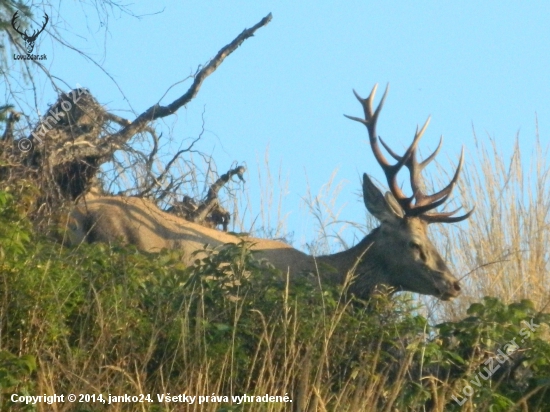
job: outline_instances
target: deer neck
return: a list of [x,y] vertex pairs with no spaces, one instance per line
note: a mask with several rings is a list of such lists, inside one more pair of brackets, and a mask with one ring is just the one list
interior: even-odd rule
[[[371,294],[375,290],[377,285],[384,283],[386,279],[384,267],[381,261],[375,258],[376,254],[376,250],[375,243],[379,228],[376,228],[368,235],[356,245],[347,250],[329,255],[320,256],[316,258],[318,262],[329,267],[324,276],[325,280],[333,280],[343,285],[349,275],[354,276],[354,281],[350,288],[351,292],[359,296],[365,297]],[[331,272],[330,268],[334,268]]]

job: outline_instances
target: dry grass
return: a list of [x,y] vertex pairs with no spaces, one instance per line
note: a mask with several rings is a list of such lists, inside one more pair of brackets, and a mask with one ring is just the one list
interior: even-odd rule
[[531,299],[540,310],[546,311],[550,310],[550,166],[547,161],[548,149],[541,146],[538,136],[528,161],[520,151],[519,136],[517,136],[511,157],[506,160],[497,142],[490,137],[487,144],[476,138],[476,153],[472,154],[475,160],[466,166],[459,186],[461,202],[466,205],[476,205],[475,213],[466,223],[459,225],[438,225],[437,232],[447,256],[452,262],[466,287],[463,295],[455,305],[444,305],[439,308],[447,319],[461,316],[468,305],[484,296],[494,296],[508,302]]

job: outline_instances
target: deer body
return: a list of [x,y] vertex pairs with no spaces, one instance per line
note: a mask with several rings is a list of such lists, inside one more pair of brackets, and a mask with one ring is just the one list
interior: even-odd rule
[[[357,97],[365,110],[365,119],[353,118],[367,126],[372,149],[377,160],[384,170],[391,191],[384,196],[367,175],[363,174],[363,194],[365,207],[380,221],[380,225],[356,245],[345,251],[329,255],[314,257],[297,250],[282,242],[248,237],[239,237],[199,225],[160,210],[153,202],[145,199],[128,197],[109,197],[88,195],[72,213],[70,224],[70,242],[75,245],[85,240],[110,242],[117,241],[136,245],[139,249],[150,252],[158,252],[164,248],[183,250],[186,263],[191,265],[195,259],[194,252],[204,250],[205,243],[214,248],[230,243],[239,243],[242,239],[253,243],[252,249],[284,273],[294,277],[304,273],[318,274],[323,282],[343,284],[348,276],[354,277],[349,291],[364,299],[370,296],[379,285],[386,285],[394,288],[438,297],[444,301],[460,295],[460,285],[449,269],[428,237],[428,224],[436,222],[451,223],[466,219],[473,211],[459,217],[451,217],[455,212],[427,213],[445,202],[457,181],[462,161],[462,156],[454,177],[448,186],[435,194],[427,195],[421,191],[420,171],[433,159],[438,150],[421,163],[416,161],[416,145],[426,128],[428,121],[415,135],[414,141],[403,156],[398,156],[382,142],[392,157],[398,161],[395,165],[390,165],[381,153],[375,129],[377,118],[388,90],[374,113],[372,108],[376,85],[368,99]],[[396,183],[396,174],[404,166],[409,169],[413,196],[406,197]]]
[[[265,251],[265,255],[271,262],[275,261],[288,262],[287,266],[297,270],[305,270],[304,259],[307,255],[282,242],[264,239],[258,239],[246,236],[240,237],[191,222],[177,216],[161,211],[151,200],[134,197],[124,197],[92,196],[88,195],[71,214],[69,226],[70,230],[70,237],[69,242],[74,245],[85,241],[120,242],[126,244],[134,244],[138,249],[148,252],[159,252],[163,249],[181,249],[184,253],[184,262],[191,265],[196,258],[193,254],[208,245],[213,248],[232,243],[236,244],[243,240],[255,243],[252,249]],[[278,259],[279,251],[283,251],[284,258]]]

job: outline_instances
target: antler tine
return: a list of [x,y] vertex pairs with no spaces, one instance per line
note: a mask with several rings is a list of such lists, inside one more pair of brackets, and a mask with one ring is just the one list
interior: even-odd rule
[[441,136],[440,139],[438,146],[433,153],[420,163],[421,169],[419,170],[423,170],[426,166],[428,164],[435,159],[435,158],[439,152],[442,146],[443,140],[443,136]]
[[422,197],[424,195],[420,186],[421,177],[420,172],[435,156],[439,148],[426,160],[419,164],[416,158],[416,152],[418,144],[429,124],[431,118],[429,116],[422,128],[419,131],[417,127],[413,141],[403,156],[398,155],[379,137],[380,142],[392,157],[399,161],[396,165],[397,170],[404,165],[409,169],[411,186],[414,194],[410,197],[405,197],[402,199],[397,199],[405,211],[407,215],[411,215],[411,212],[415,209],[412,205],[412,201],[416,198],[418,203],[418,196]]
[[344,115],[349,119],[360,122],[366,126],[368,131],[371,148],[376,159],[385,173],[390,191],[403,208],[409,209],[414,197],[407,197],[398,186],[396,177],[399,171],[407,161],[416,146],[418,139],[415,140],[407,152],[399,159],[397,163],[393,165],[388,162],[377,143],[379,138],[376,132],[376,125],[378,117],[385,102],[389,89],[389,84],[387,85],[383,96],[375,111],[373,111],[373,103],[378,86],[376,83],[367,99],[362,98],[354,89],[354,94],[363,107],[364,115],[364,119],[352,116]]
[[450,217],[461,209],[461,207],[453,211],[428,214],[426,212],[429,210],[434,209],[444,203],[449,197],[454,187],[458,180],[463,163],[464,157],[464,149],[462,148],[460,160],[452,180],[445,188],[434,194],[428,196],[423,194],[419,196],[417,194],[417,201],[414,210],[414,215],[419,217],[428,223],[452,223],[459,222],[468,218],[475,211],[475,205],[467,214],[457,217]]
[[[419,163],[416,158],[416,148],[414,149],[405,165],[410,170],[410,181],[414,196],[417,200],[417,205],[421,200],[429,197],[422,192],[419,182],[422,180],[421,174],[422,170],[436,157],[442,146],[443,138],[441,135],[438,147],[426,159]],[[398,160],[402,159],[402,156],[397,155],[380,137],[380,141],[384,147],[394,159]],[[439,200],[439,197],[432,197],[431,201]]]
[[365,99],[360,96],[354,89],[353,91],[354,95],[361,104],[364,112],[364,119],[347,115],[343,115],[352,120],[360,122],[366,126],[369,134],[369,139],[373,152],[374,156],[385,172],[391,172],[395,165],[391,165],[383,155],[378,145],[378,139],[376,131],[376,125],[379,114],[384,104],[389,88],[389,83],[387,86],[383,96],[375,111],[372,109],[374,98],[379,84],[375,84],[369,96]]
[[[426,166],[428,164],[435,158],[442,146],[443,138],[441,135],[440,140],[438,146],[434,152],[419,164],[420,170],[423,170]],[[385,143],[381,137],[379,137],[379,139],[383,146],[390,154],[395,160],[401,160],[402,156],[398,155]],[[413,157],[415,156],[411,156],[411,158]]]
[[458,209],[452,212],[439,213],[435,214],[425,214],[420,216],[421,219],[425,221],[429,224],[434,223],[456,223],[464,220],[468,218],[472,215],[475,210],[475,204],[470,211],[465,214],[461,216],[455,217],[451,217],[449,216],[455,213],[460,209]]
[[[410,175],[410,179],[411,187],[413,192],[413,196],[416,200],[417,205],[419,201],[419,198],[423,198],[425,195],[423,192],[421,171],[427,164],[426,162],[418,163],[417,158],[416,151],[417,147],[416,144],[410,156],[405,165],[409,169]],[[420,131],[418,129],[418,125],[415,134],[415,141],[417,141],[424,135],[425,131],[430,123],[431,117],[428,117]]]
[[12,26],[16,32],[23,36],[26,36],[26,29],[25,32],[21,32],[16,26],[15,28],[16,21],[19,17],[18,13],[20,12],[18,11],[16,11],[12,18]]
[[[356,98],[360,103],[364,109],[365,117],[364,119],[359,118],[354,116],[351,116],[344,114],[344,116],[350,119],[361,123],[368,127],[373,117],[372,107],[372,103],[378,87],[378,84],[375,84],[369,96],[365,100],[357,93],[355,89],[352,90]],[[382,104],[385,98],[385,94],[384,96],[379,106]]]
[[437,192],[431,195],[426,195],[422,193],[417,198],[417,205],[428,205],[444,197],[448,197],[451,193],[454,187],[457,182],[462,168],[464,157],[464,148],[462,148],[461,154],[457,168],[453,177],[449,184],[444,188]]
[[[443,142],[443,138],[441,135],[438,147],[426,159],[419,163],[416,157],[416,146],[405,165],[410,170],[410,181],[413,192],[413,196],[416,200],[415,204],[407,214],[411,216],[417,216],[437,207],[444,203],[448,198],[454,187],[457,182],[463,163],[463,149],[460,157],[459,164],[451,182],[444,188],[436,193],[428,195],[423,192],[421,185],[422,178],[421,173],[424,168],[432,161],[433,161],[440,150]],[[393,152],[384,141],[380,137],[380,140],[385,149],[397,160],[403,159],[402,157]],[[415,133],[415,140],[418,135],[422,136],[429,122],[430,118],[428,118],[421,131]]]
[[[428,211],[436,208],[440,206],[446,202],[451,194],[445,194],[439,199],[429,203],[423,204],[418,204],[419,202],[417,201],[407,214],[409,216],[420,216],[424,214]],[[418,197],[422,198],[422,194],[419,188],[415,193],[415,197],[418,198]]]
[[27,36],[31,39],[29,40],[36,40],[36,39],[40,33],[44,30],[49,20],[48,16],[46,13],[44,16],[45,21],[41,29],[37,29],[33,30],[33,34],[31,36]]
[[449,217],[455,214],[463,208],[462,206],[461,206],[456,209],[452,211],[446,212],[440,212],[433,214],[426,213],[425,216],[432,216],[436,215],[440,217]]
[[379,137],[379,139],[381,143],[388,153],[396,160],[401,160],[403,156],[398,155],[385,143],[381,137]]

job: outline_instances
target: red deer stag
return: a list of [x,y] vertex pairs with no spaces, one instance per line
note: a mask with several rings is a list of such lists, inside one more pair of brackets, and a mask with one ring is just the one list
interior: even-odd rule
[[[353,91],[364,109],[364,118],[348,117],[364,124],[367,128],[371,147],[376,159],[384,171],[390,191],[384,196],[367,175],[363,174],[363,195],[365,204],[370,213],[380,221],[380,225],[355,246],[340,253],[315,257],[307,255],[284,243],[265,239],[244,238],[254,243],[253,249],[283,272],[289,272],[292,277],[304,272],[319,273],[322,282],[343,283],[350,273],[355,275],[349,290],[358,297],[365,298],[372,294],[378,285],[386,285],[398,290],[408,291],[435,296],[443,300],[449,300],[459,295],[462,288],[428,237],[428,224],[457,222],[467,219],[474,209],[462,216],[452,217],[458,211],[449,212],[429,213],[447,200],[458,179],[463,162],[463,152],[452,181],[439,192],[429,195],[422,191],[421,171],[436,155],[442,144],[425,160],[419,163],[416,157],[417,145],[428,124],[429,118],[422,128],[416,131],[413,142],[403,156],[396,155],[380,138],[381,143],[397,162],[391,165],[384,156],[379,145],[376,127],[377,120],[387,95],[388,87],[377,108],[373,112],[373,102],[377,88],[376,84],[368,98],[363,99]],[[167,248],[182,248],[188,264],[193,261],[192,253],[202,249],[206,243],[214,247],[241,241],[238,237],[190,222],[159,210],[153,202],[139,198],[115,197],[96,197],[90,195],[73,211],[71,223],[71,243],[90,241],[119,241],[136,245],[141,250],[152,252]],[[409,171],[413,196],[407,197],[399,187],[396,177],[404,165]]]

